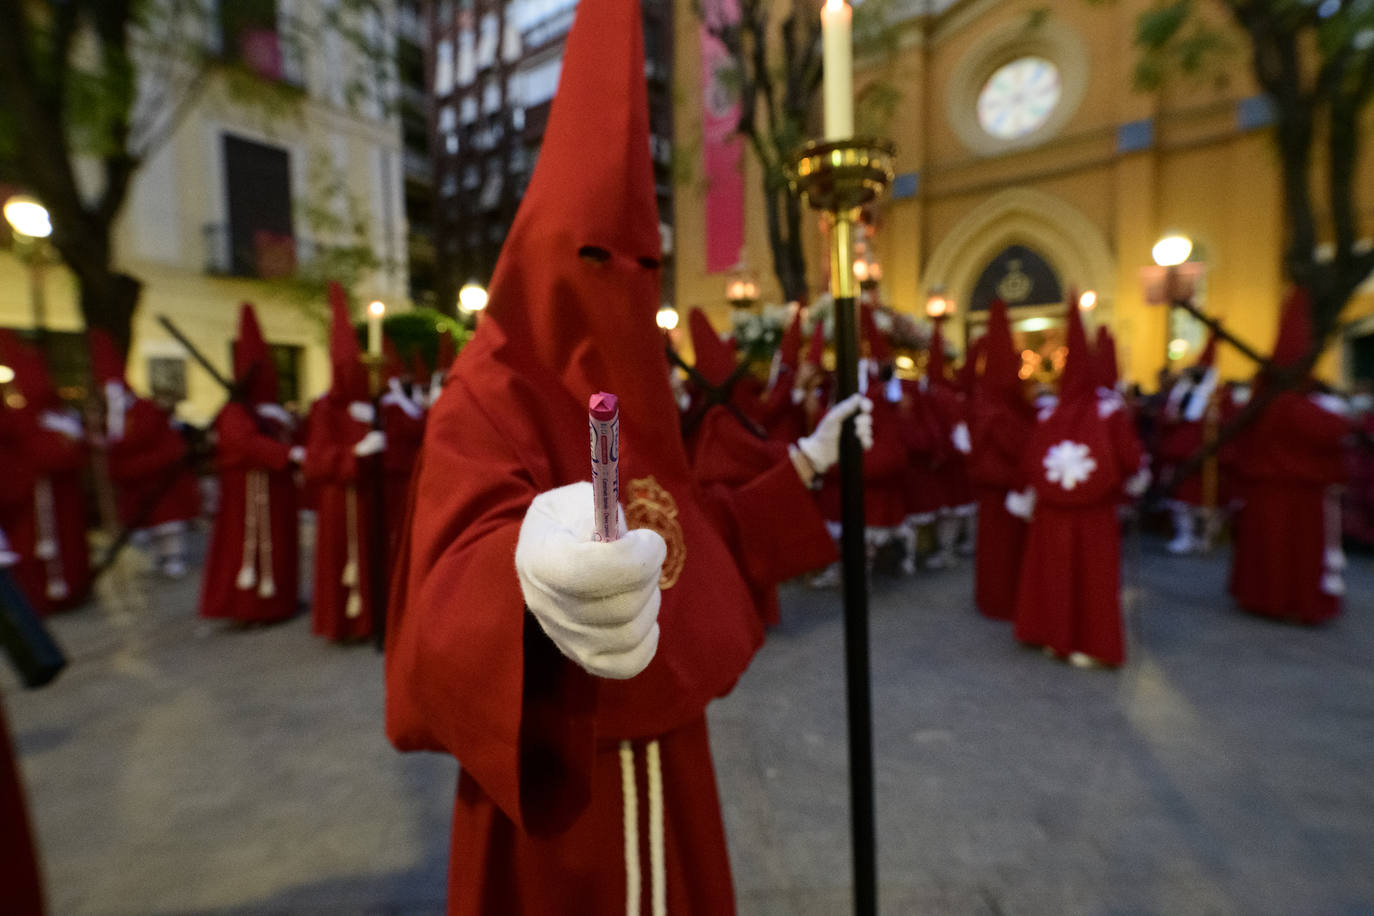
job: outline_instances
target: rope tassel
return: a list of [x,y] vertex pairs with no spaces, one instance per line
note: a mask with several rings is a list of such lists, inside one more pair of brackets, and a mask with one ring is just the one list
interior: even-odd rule
[[62,600],[68,596],[68,588],[64,575],[56,534],[57,522],[51,479],[41,477],[35,485],[35,509],[37,532],[37,541],[35,547],[35,557],[44,561],[47,578],[45,592],[50,600]]
[[258,533],[257,528],[258,520],[255,508],[255,495],[256,471],[248,471],[245,481],[245,524],[241,566],[236,578],[236,587],[240,590],[251,590],[257,583],[256,572],[253,565],[257,552]]
[[358,543],[357,495],[355,487],[349,487],[346,491],[346,530],[347,558],[341,577],[341,584],[349,589],[345,607],[345,616],[351,620],[362,615],[362,601],[359,589]]
[[272,540],[270,505],[270,481],[265,471],[257,471],[257,490],[255,496],[255,504],[258,514],[258,523],[260,531],[259,542],[259,566],[262,572],[258,588],[258,596],[265,599],[274,597],[276,593],[273,569]]

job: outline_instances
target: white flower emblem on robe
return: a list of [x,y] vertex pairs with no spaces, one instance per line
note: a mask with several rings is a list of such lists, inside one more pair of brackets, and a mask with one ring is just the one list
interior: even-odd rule
[[1043,459],[1047,482],[1057,483],[1067,491],[1071,491],[1080,483],[1086,481],[1096,468],[1097,464],[1086,444],[1065,440],[1051,447]]

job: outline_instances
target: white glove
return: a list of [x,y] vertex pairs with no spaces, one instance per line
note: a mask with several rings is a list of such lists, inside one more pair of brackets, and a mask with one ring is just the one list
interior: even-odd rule
[[872,417],[872,401],[859,394],[854,394],[833,406],[823,415],[812,434],[798,440],[797,445],[818,475],[826,472],[838,461],[840,437],[843,423],[850,415],[855,415],[855,430],[857,437],[865,450],[871,449],[873,442]]
[[375,416],[375,409],[371,403],[360,401],[350,402],[347,409],[350,416],[359,423],[370,425],[373,423]]
[[260,416],[266,419],[274,420],[283,426],[291,429],[295,424],[295,418],[281,405],[273,403],[260,403],[255,406],[255,412]]
[[[629,530],[614,542],[592,541],[594,496],[590,482],[581,482],[538,494],[525,514],[515,554],[515,565],[525,603],[545,633],[564,655],[595,676],[624,680],[639,674],[654,658],[660,634],[657,618],[662,596],[658,584],[667,548],[661,536],[648,529]],[[619,511],[621,529],[625,527],[623,510]]]
[[379,430],[371,430],[355,444],[354,449],[355,456],[364,457],[374,455],[384,451],[386,444],[386,438],[385,433]]
[[0,569],[10,567],[15,565],[19,562],[20,558],[18,554],[12,551],[3,530],[0,530]]
[[300,465],[304,463],[306,455],[306,451],[304,446],[297,445],[292,447],[289,451],[288,460],[292,463]]
[[1005,501],[1005,507],[1010,514],[1028,521],[1032,518],[1037,495],[1032,487],[1022,491],[1008,491]]
[[951,433],[951,441],[957,451],[963,454],[969,454],[971,451],[971,439],[967,424],[961,420],[954,428]]
[[1131,498],[1138,499],[1147,491],[1152,480],[1151,470],[1147,467],[1142,467],[1124,483],[1124,491]]
[[43,410],[39,416],[39,425],[46,430],[57,432],[73,440],[80,440],[83,434],[81,422],[78,418],[70,413],[63,411]]

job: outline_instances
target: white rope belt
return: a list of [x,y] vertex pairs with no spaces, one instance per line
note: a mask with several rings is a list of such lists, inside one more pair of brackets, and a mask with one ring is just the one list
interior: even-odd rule
[[[646,757],[650,842],[650,871],[652,916],[666,916],[666,882],[662,778],[659,742],[653,739],[646,746]],[[640,916],[642,884],[638,824],[638,801],[633,746],[630,741],[621,741],[619,748],[622,777],[625,847],[626,883],[626,916]]]
[[358,540],[360,536],[358,520],[357,489],[349,485],[346,489],[346,532],[347,560],[341,576],[341,584],[348,589],[345,611],[346,618],[353,619],[359,617],[362,612],[362,599],[359,587],[359,547]]
[[68,596],[68,586],[65,580],[58,539],[56,511],[51,479],[43,476],[35,484],[35,518],[37,530],[35,557],[45,562],[47,598],[60,601]]
[[269,480],[266,471],[257,469],[248,471],[245,478],[245,524],[241,566],[236,578],[236,587],[241,590],[251,590],[256,586],[259,597],[268,598],[275,596],[275,585],[272,564],[272,555]]
[[1324,496],[1323,511],[1324,533],[1323,572],[1321,583],[1321,591],[1325,594],[1338,597],[1344,595],[1346,590],[1343,573],[1346,563],[1342,545],[1341,491],[1338,486],[1327,487]]

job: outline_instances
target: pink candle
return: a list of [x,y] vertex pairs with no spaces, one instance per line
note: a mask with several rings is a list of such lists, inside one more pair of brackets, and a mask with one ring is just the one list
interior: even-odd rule
[[615,395],[600,391],[589,399],[589,417],[593,491],[595,512],[593,539],[597,541],[613,541],[618,539],[618,489],[619,431],[618,401]]

